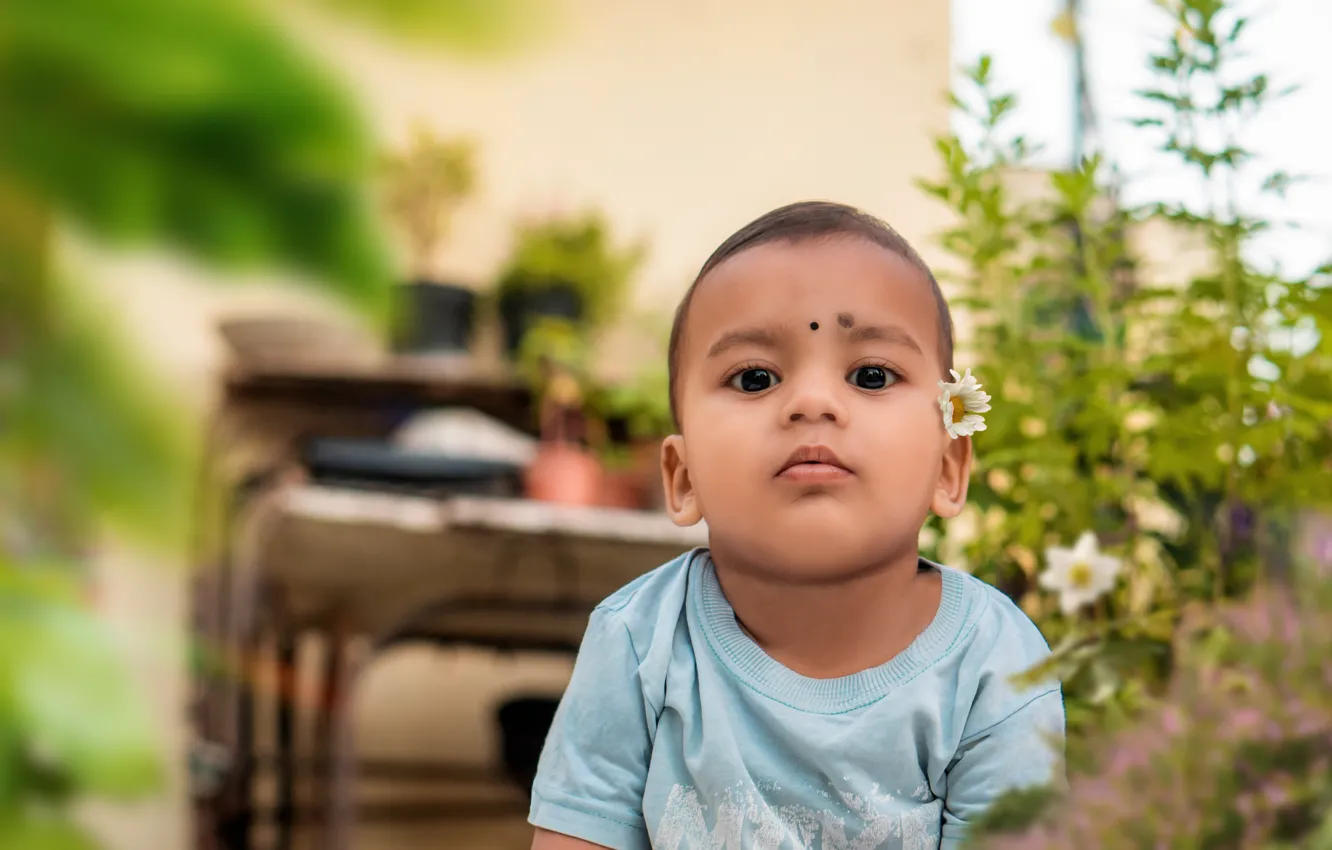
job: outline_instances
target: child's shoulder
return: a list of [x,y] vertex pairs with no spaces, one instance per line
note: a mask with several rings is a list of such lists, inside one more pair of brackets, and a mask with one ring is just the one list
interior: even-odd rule
[[626,616],[632,616],[645,608],[658,609],[662,601],[676,593],[683,593],[688,583],[688,577],[692,562],[703,549],[695,549],[686,552],[667,562],[641,575],[602,600],[596,607],[599,611],[619,613]]
[[1034,622],[1003,592],[973,575],[955,570],[950,571],[962,587],[967,609],[952,655],[957,695],[968,709],[961,723],[964,737],[974,735],[1003,721],[1042,698],[1062,701],[1058,680],[1042,678],[1029,680],[1024,675],[1050,656],[1048,644]]
[[695,548],[640,576],[607,597],[594,608],[580,655],[589,650],[606,655],[618,647],[631,653],[646,699],[659,707],[672,654],[672,639],[686,610],[686,600],[691,574],[704,550]]
[[673,631],[675,622],[683,612],[691,572],[699,555],[705,549],[693,549],[640,576],[607,597],[596,606],[592,616],[617,620],[623,624],[636,644],[645,641],[650,641],[661,626]]
[[1006,659],[1034,663],[1049,654],[1049,647],[1043,635],[1033,621],[1013,600],[1000,590],[972,574],[944,566],[938,566],[942,570],[951,573],[963,588],[962,596],[966,607],[960,640],[970,660],[978,664],[1001,662]]

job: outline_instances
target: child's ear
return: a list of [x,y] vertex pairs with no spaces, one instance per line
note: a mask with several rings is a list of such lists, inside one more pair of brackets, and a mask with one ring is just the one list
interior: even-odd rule
[[949,519],[957,516],[965,505],[972,464],[973,449],[971,437],[960,437],[956,439],[949,439],[944,452],[938,481],[931,505],[932,512],[943,519]]
[[677,526],[691,526],[696,524],[703,518],[687,468],[685,442],[683,436],[678,434],[667,437],[663,442],[661,452],[661,468],[667,513]]

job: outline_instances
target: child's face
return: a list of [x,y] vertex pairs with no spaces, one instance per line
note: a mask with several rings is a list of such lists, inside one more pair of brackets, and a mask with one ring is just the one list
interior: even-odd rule
[[[970,465],[970,440],[948,438],[938,403],[938,380],[946,373],[939,357],[938,315],[930,286],[919,271],[896,254],[858,237],[759,245],[728,260],[709,274],[694,294],[679,355],[678,387],[682,434],[668,439],[662,451],[669,509],[680,524],[707,520],[712,550],[722,559],[797,580],[828,580],[914,553],[918,534],[929,510],[950,517],[962,508]],[[789,465],[807,459],[825,463]]]

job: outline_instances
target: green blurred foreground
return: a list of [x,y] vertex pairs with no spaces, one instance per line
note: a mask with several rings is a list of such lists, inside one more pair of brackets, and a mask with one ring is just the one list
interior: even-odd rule
[[[141,541],[179,546],[189,517],[192,457],[184,426],[164,393],[146,383],[112,326],[63,278],[54,251],[58,228],[71,227],[104,242],[164,245],[222,267],[281,265],[382,320],[393,274],[367,199],[375,153],[358,116],[327,71],[296,48],[271,21],[272,5],[234,0],[8,0],[0,9],[0,849],[71,850],[92,845],[69,819],[66,804],[85,795],[126,797],[155,789],[161,774],[156,744],[111,641],[84,599],[79,562],[85,546],[107,528]],[[469,50],[503,47],[519,25],[536,19],[520,0],[306,0],[312,12],[322,8],[399,33]]]

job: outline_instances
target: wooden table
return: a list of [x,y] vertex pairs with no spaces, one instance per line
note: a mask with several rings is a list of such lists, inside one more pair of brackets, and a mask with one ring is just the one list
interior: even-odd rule
[[[226,755],[219,785],[196,789],[199,845],[207,849],[248,850],[258,813],[251,798],[259,763],[273,762],[277,776],[277,846],[289,848],[295,809],[294,709],[288,688],[278,687],[275,757],[266,760],[255,748],[255,659],[271,646],[277,667],[268,678],[287,683],[294,673],[300,636],[316,632],[328,640],[316,758],[327,850],[345,850],[354,816],[350,696],[357,677],[378,649],[402,641],[420,640],[522,649],[576,651],[592,606],[637,576],[706,541],[706,528],[677,528],[664,516],[645,512],[563,506],[520,499],[430,498],[319,486],[306,481],[291,463],[290,443],[306,433],[371,435],[414,409],[446,403],[472,404],[515,425],[528,415],[526,392],[511,384],[420,376],[402,368],[375,375],[253,374],[231,376],[221,425],[226,442],[260,442],[262,460],[246,462],[248,471],[268,468],[263,485],[251,487],[230,519],[229,556],[197,575],[196,628],[201,645],[214,648],[214,666],[204,668],[196,680],[195,730],[202,752]],[[353,639],[369,637],[370,653],[355,659],[349,651]]]

